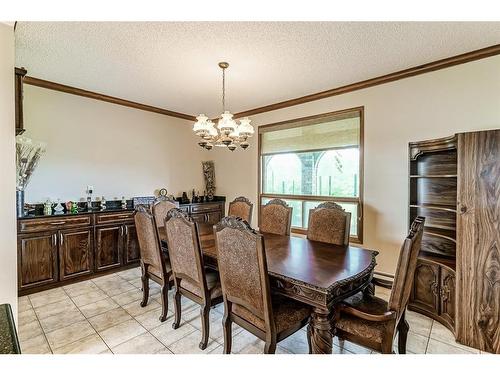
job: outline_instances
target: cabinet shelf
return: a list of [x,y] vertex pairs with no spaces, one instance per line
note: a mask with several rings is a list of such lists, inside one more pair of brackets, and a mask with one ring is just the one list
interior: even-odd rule
[[424,232],[429,235],[444,238],[452,241],[456,243],[456,231],[454,230],[442,228],[438,226],[425,226],[424,228]]
[[457,175],[455,174],[445,174],[441,175],[434,174],[430,175],[410,175],[410,178],[457,178]]
[[437,204],[410,204],[409,207],[412,208],[419,208],[437,210],[442,210],[452,212],[457,212],[456,208],[457,207],[453,205]]

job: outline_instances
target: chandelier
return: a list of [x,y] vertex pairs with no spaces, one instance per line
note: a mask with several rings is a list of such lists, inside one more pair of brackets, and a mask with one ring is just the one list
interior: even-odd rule
[[254,129],[249,118],[243,118],[239,120],[239,125],[233,118],[233,114],[225,110],[225,71],[230,65],[226,62],[221,62],[217,65],[222,69],[222,113],[215,127],[215,123],[202,113],[196,117],[197,120],[192,128],[195,134],[200,137],[198,145],[210,151],[214,146],[219,147],[226,147],[233,152],[239,145],[243,150],[249,147],[248,138],[254,134]]

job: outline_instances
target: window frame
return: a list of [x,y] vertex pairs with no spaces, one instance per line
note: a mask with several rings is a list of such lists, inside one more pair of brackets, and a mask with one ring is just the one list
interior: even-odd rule
[[[339,203],[350,203],[357,204],[358,223],[357,224],[357,234],[350,236],[350,243],[363,244],[364,183],[364,106],[361,106],[337,111],[329,112],[311,116],[293,119],[280,122],[263,125],[258,127],[258,150],[257,154],[258,162],[258,223],[260,227],[260,216],[262,203],[262,199],[266,198],[270,199],[275,198],[295,200],[301,200],[304,208],[306,201],[314,201],[323,202],[327,201]],[[263,165],[264,158],[262,154],[262,129],[267,129],[273,127],[278,127],[284,129],[301,126],[297,124],[304,122],[313,124],[319,122],[342,118],[343,115],[348,115],[354,112],[358,112],[360,120],[359,159],[359,197],[316,196],[310,195],[299,195],[279,194],[263,193],[262,191],[265,171]],[[299,234],[307,234],[307,229],[292,226],[291,232]],[[347,147],[336,147],[325,150],[330,150]],[[311,152],[316,150],[307,150]]]

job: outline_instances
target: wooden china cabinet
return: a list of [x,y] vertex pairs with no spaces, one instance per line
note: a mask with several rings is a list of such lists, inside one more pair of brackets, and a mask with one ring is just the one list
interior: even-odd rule
[[426,224],[409,304],[409,308],[439,321],[453,332],[460,343],[494,353],[500,353],[500,264],[500,130],[460,133],[450,137],[419,142],[409,143],[409,223],[417,216],[426,216]]

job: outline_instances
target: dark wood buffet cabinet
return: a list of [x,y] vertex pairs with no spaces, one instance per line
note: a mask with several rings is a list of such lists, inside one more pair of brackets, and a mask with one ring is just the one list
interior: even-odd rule
[[459,133],[452,137],[409,143],[409,223],[417,216],[426,216],[426,223],[408,308],[429,316],[445,325],[454,333],[457,341],[463,344],[493,353],[500,353],[500,158],[500,130]]
[[[140,255],[133,215],[134,209],[116,210],[85,212],[74,214],[18,218],[18,286],[19,296],[59,286],[138,265]],[[215,224],[225,215],[225,201],[211,202],[180,205],[180,208],[187,212],[195,222]]]

